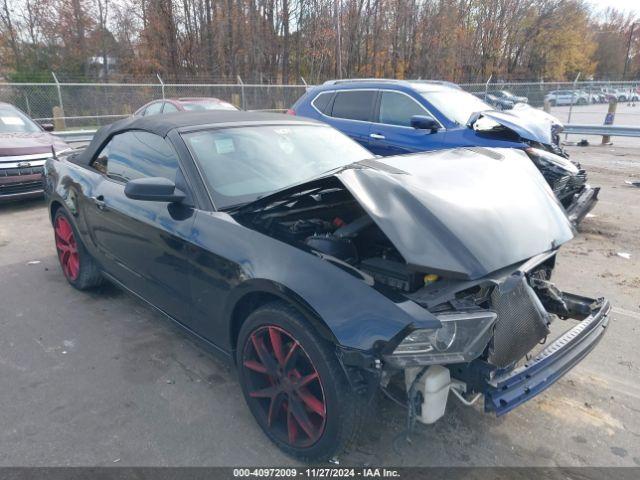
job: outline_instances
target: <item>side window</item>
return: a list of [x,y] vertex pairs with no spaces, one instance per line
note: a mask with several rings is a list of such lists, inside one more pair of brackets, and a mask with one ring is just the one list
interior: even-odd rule
[[334,92],[324,92],[321,93],[313,99],[312,103],[315,108],[322,113],[326,115],[330,114],[329,110],[332,96],[333,97]]
[[92,165],[96,170],[115,180],[126,183],[130,180],[145,177],[162,177],[174,181],[179,167],[177,157],[173,150],[162,137],[151,133],[139,131],[132,131],[119,134],[113,137],[97,156]]
[[333,105],[331,116],[339,118],[364,121],[369,121],[371,109],[376,93],[375,91],[343,91],[337,93]]
[[178,109],[172,104],[168,102],[165,102],[163,113],[169,113],[178,112]]
[[412,116],[416,115],[431,116],[426,110],[415,101],[406,95],[394,92],[387,91],[383,91],[381,96],[379,118],[379,123],[394,125],[411,127],[410,121]]
[[158,114],[161,112],[162,108],[162,102],[155,102],[157,103],[153,103],[147,107],[143,115],[146,116],[151,115]]

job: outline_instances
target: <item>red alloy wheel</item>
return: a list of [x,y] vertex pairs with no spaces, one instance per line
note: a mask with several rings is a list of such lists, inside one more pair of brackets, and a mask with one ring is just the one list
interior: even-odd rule
[[61,266],[65,275],[69,280],[74,281],[78,278],[80,267],[80,260],[76,242],[71,225],[67,219],[62,216],[58,216],[55,221],[54,227],[56,248]]
[[263,425],[278,439],[294,447],[301,448],[310,447],[318,441],[324,432],[326,417],[326,402],[320,377],[310,358],[292,335],[280,327],[271,325],[261,327],[252,332],[244,347],[243,356],[244,375],[247,380],[247,389],[252,400],[257,403]]

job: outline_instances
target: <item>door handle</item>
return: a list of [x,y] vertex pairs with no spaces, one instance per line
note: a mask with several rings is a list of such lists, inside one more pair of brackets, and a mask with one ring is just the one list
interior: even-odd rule
[[95,197],[90,197],[90,198],[97,207],[97,208],[101,210],[105,210],[106,208],[106,204],[104,200],[104,196],[103,195],[99,195]]
[[380,140],[384,140],[386,137],[383,135],[375,133],[371,133],[369,136],[374,139]]

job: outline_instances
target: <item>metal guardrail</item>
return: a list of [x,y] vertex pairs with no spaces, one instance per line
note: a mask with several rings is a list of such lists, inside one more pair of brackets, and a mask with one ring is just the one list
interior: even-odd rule
[[50,133],[59,137],[69,144],[79,143],[90,142],[97,131],[97,129],[88,129],[84,130],[64,131],[55,131]]
[[39,123],[44,122],[52,122],[56,120],[83,120],[106,119],[118,119],[125,118],[130,116],[130,114],[107,114],[103,115],[92,115],[70,116],[48,117],[33,118],[33,120]]
[[564,125],[563,133],[574,134],[610,136],[640,137],[640,126],[628,126],[606,125],[571,124]]

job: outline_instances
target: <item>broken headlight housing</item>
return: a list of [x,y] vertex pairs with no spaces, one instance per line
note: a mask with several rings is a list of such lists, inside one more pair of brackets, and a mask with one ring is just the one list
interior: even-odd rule
[[551,152],[536,148],[529,147],[525,150],[527,154],[535,164],[541,167],[558,167],[572,174],[577,174],[579,170],[571,161],[561,156]]
[[469,362],[482,354],[493,333],[493,327],[497,317],[496,313],[489,311],[468,311],[460,312],[443,313],[436,316],[441,323],[442,327],[435,329],[417,329],[408,334],[398,345],[392,353],[386,357],[386,361],[394,366],[403,368],[413,366],[436,364],[445,364]]

